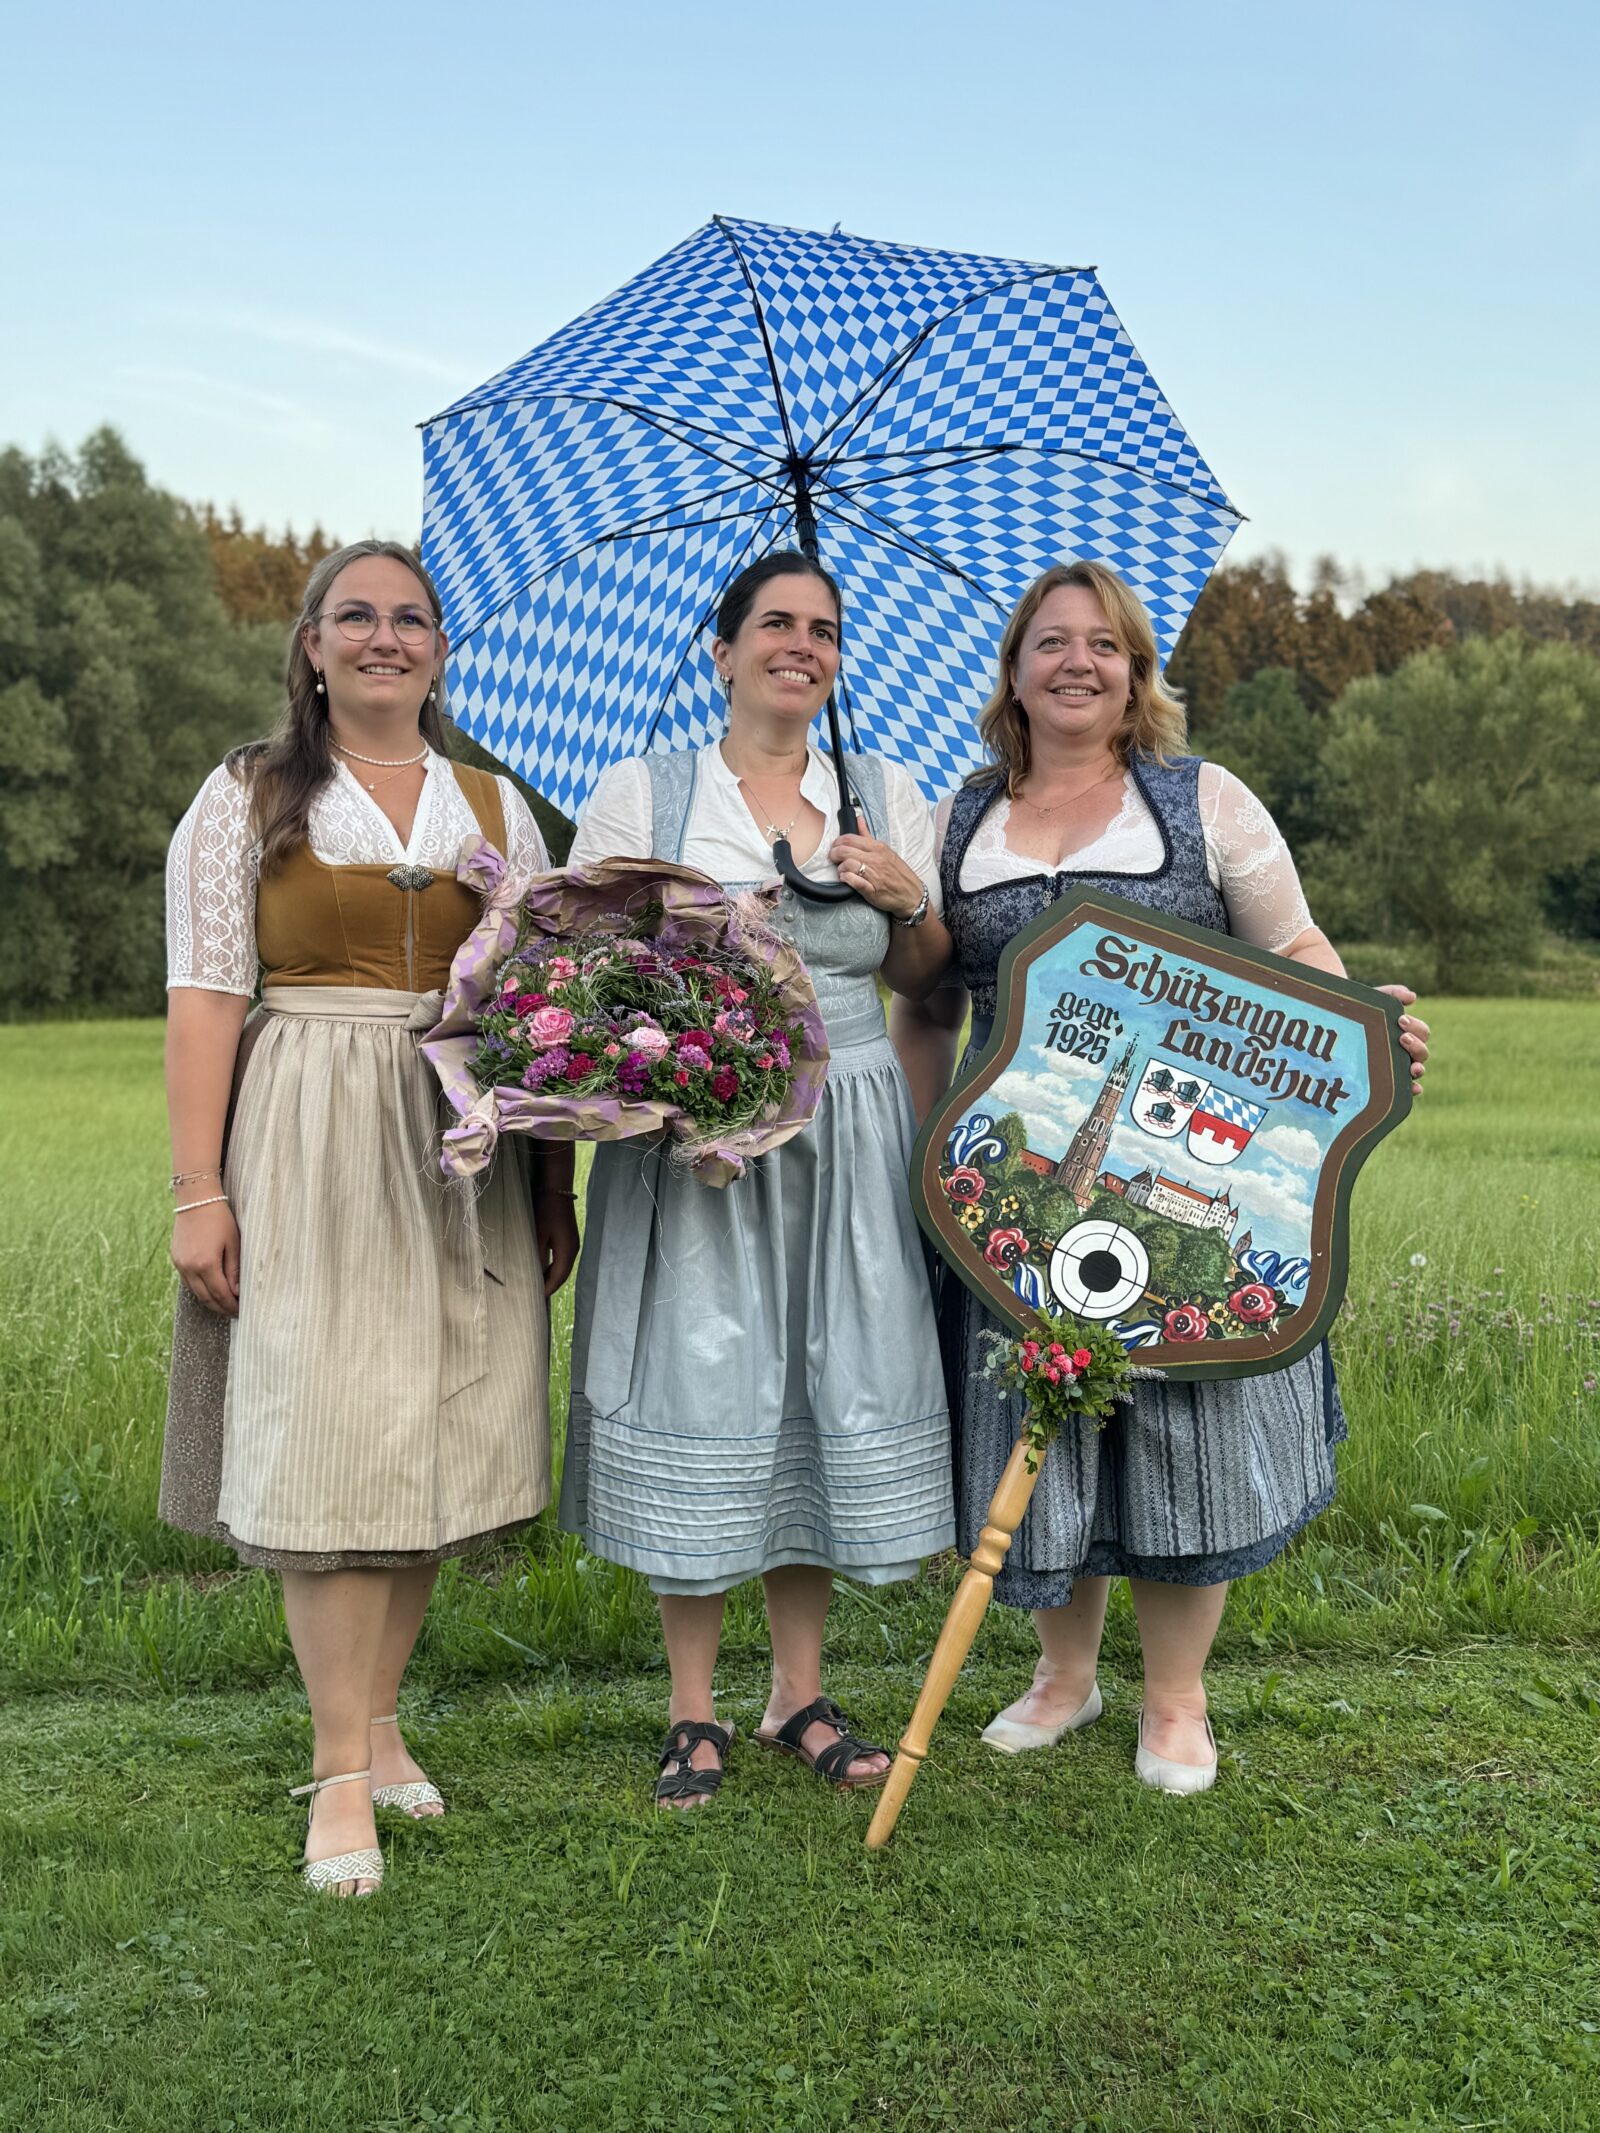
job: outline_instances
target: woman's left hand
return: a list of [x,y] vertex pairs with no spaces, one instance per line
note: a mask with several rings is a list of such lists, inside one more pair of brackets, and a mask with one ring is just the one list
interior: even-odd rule
[[[1400,1019],[1400,1042],[1411,1059],[1411,1078],[1413,1094],[1420,1092],[1429,1052],[1430,1027],[1427,1023],[1414,1015],[1403,1014]],[[1397,999],[1403,1007],[1412,1005],[1418,997],[1413,990],[1401,984],[1380,986],[1376,989]]]
[[537,1262],[543,1274],[544,1292],[547,1298],[553,1297],[571,1275],[579,1253],[580,1239],[574,1199],[568,1194],[536,1194],[533,1205],[533,1223]]
[[909,918],[922,901],[925,885],[921,877],[890,846],[868,835],[859,834],[839,836],[827,852],[842,881],[875,908],[899,918]]

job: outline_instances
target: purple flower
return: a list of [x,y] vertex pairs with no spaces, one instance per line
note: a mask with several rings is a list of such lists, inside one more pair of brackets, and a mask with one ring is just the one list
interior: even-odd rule
[[709,1068],[712,1062],[710,1053],[699,1045],[680,1041],[677,1050],[677,1056],[681,1065],[693,1068]]
[[557,1047],[543,1053],[530,1064],[523,1077],[523,1087],[532,1091],[552,1080],[566,1077],[570,1061],[569,1051],[564,1047]]

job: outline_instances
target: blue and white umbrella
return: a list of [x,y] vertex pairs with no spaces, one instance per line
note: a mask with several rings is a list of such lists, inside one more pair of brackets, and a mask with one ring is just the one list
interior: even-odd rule
[[1034,575],[1059,560],[1096,559],[1123,574],[1148,605],[1164,659],[1240,518],[1159,392],[1092,271],[922,249],[717,217],[617,292],[425,425],[425,560],[440,584],[452,642],[452,707],[466,730],[567,814],[575,814],[605,766],[627,754],[705,745],[725,729],[710,649],[718,597],[736,572],[774,547],[812,546],[844,588],[845,656],[839,695],[845,748],[881,750],[911,768],[931,799],[946,793],[977,758],[975,715],[989,688],[1003,619]]

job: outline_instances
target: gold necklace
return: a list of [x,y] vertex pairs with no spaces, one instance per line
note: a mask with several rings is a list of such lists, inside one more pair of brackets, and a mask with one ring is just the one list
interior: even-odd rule
[[1100,777],[1067,798],[1047,806],[1043,805],[1027,794],[1018,794],[1032,810],[1044,816],[1052,815],[1079,802],[1112,777],[1121,773],[1124,767],[1119,763],[1114,763],[1111,768]]

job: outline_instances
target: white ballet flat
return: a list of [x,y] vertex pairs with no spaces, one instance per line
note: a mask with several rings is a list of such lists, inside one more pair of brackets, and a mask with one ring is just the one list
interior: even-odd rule
[[1015,1754],[1054,1746],[1065,1734],[1086,1728],[1101,1717],[1103,1710],[1102,1697],[1096,1682],[1081,1706],[1066,1719],[1056,1725],[1038,1725],[1011,1719],[1003,1715],[997,1716],[980,1735],[982,1741],[1002,1753]]
[[[420,1813],[420,1809],[430,1806],[444,1807],[443,1794],[431,1780],[422,1779],[378,1785],[372,1789],[373,1806],[403,1811],[413,1820],[437,1819]],[[384,1717],[371,1719],[371,1725],[398,1725],[397,1713]]]
[[1208,1764],[1195,1766],[1163,1758],[1146,1749],[1143,1739],[1143,1708],[1139,1713],[1139,1734],[1135,1762],[1136,1776],[1142,1784],[1173,1796],[1197,1794],[1210,1789],[1216,1782],[1218,1767],[1215,1739],[1208,1718],[1205,1723],[1211,1754]]
[[[375,1847],[364,1847],[303,1864],[303,1878],[308,1889],[319,1894],[336,1889],[344,1881],[370,1881],[374,1887],[352,1891],[357,1897],[374,1895],[385,1874],[382,1852]],[[290,1797],[307,1797],[313,1804],[317,1794],[334,1785],[368,1780],[369,1770],[330,1776],[290,1789]]]

